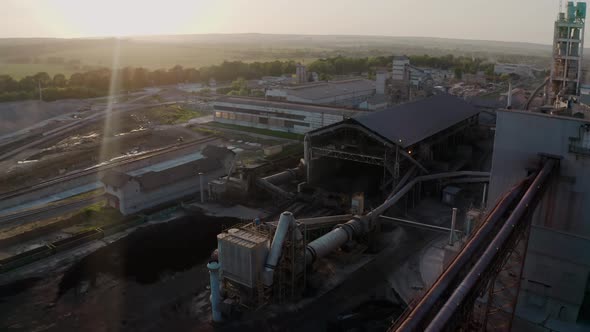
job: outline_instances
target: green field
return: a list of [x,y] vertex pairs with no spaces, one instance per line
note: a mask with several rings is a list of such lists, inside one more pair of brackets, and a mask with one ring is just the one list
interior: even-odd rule
[[[277,60],[291,60],[309,63],[318,58],[315,54],[309,55],[290,49],[259,48],[240,45],[226,45],[212,46],[172,44],[140,43],[127,42],[121,44],[118,50],[110,43],[98,43],[84,47],[66,47],[62,49],[52,49],[32,54],[24,50],[20,57],[34,59],[42,63],[15,63],[14,57],[0,56],[0,74],[7,74],[17,79],[43,71],[53,76],[58,73],[62,73],[69,77],[73,72],[79,72],[98,67],[112,67],[114,62],[118,68],[128,67],[143,67],[149,69],[167,69],[178,65],[195,68],[219,64],[224,61],[262,62]],[[58,58],[65,64],[47,64],[49,58]],[[79,61],[80,64],[76,66],[68,65],[68,61]],[[2,44],[0,44],[0,55],[2,52]]]
[[77,71],[84,71],[98,67],[113,67],[113,58],[117,58],[116,67],[144,67],[149,69],[170,68],[176,65],[198,68],[221,63],[224,59],[230,61],[239,60],[245,62],[280,60],[291,60],[309,63],[316,59],[340,55],[352,57],[387,56],[396,54],[441,56],[446,54],[463,55],[494,59],[503,62],[526,62],[545,66],[551,54],[549,46],[536,44],[447,39],[371,36],[318,36],[243,34],[221,35],[187,35],[126,38],[119,41],[111,38],[99,39],[0,39],[0,74],[8,74],[18,79],[44,70],[50,74],[61,73],[69,75]]

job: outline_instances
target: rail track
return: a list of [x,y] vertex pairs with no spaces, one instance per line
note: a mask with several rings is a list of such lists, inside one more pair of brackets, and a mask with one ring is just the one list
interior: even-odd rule
[[72,180],[84,176],[95,174],[99,172],[104,171],[123,165],[150,158],[155,156],[191,146],[205,143],[217,139],[212,135],[203,138],[153,150],[149,152],[128,158],[127,159],[111,163],[101,166],[96,166],[88,169],[76,171],[41,182],[32,186],[18,189],[6,192],[0,194],[0,201],[35,191],[44,188],[58,184],[62,182]]
[[23,224],[43,218],[48,218],[60,215],[68,211],[81,208],[100,201],[104,199],[104,195],[95,196],[59,204],[44,206],[40,208],[27,210],[0,216],[0,228],[15,226],[19,224]]

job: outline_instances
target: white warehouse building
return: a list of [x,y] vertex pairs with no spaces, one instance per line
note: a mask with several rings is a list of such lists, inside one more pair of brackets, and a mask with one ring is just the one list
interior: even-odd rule
[[204,186],[210,181],[226,175],[234,162],[235,153],[227,148],[209,145],[200,152],[196,154],[196,158],[190,158],[186,156],[177,160],[171,160],[152,165],[142,169],[128,172],[122,172],[109,169],[101,179],[109,206],[118,209],[124,216],[162,205],[186,197],[200,193],[201,175]]
[[335,123],[351,117],[360,112],[342,108],[271,101],[252,98],[222,97],[214,103],[214,121],[222,123],[301,134]]

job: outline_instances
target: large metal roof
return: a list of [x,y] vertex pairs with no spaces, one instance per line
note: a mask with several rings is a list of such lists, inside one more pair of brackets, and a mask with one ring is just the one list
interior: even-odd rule
[[343,115],[347,116],[351,116],[360,111],[345,108],[319,105],[277,101],[254,98],[236,97],[221,97],[214,103],[214,107],[225,106],[225,104],[231,104],[238,112],[240,107],[251,106],[288,110],[299,111],[314,113],[322,113]]
[[393,143],[405,148],[421,141],[458,123],[478,114],[479,110],[463,100],[457,97],[449,95],[438,95],[417,101],[399,105],[380,111],[358,116],[349,120],[359,124]]
[[366,93],[375,89],[375,82],[367,79],[352,79],[348,80],[336,81],[306,84],[292,87],[290,87],[286,90],[289,96],[294,96],[313,101],[319,101],[327,98],[331,98],[343,95],[359,93]]

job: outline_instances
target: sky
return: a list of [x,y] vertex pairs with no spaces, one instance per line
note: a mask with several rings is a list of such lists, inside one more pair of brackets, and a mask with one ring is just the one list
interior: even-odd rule
[[0,38],[27,37],[58,37],[62,38],[178,34],[229,33],[318,34],[440,37],[450,38],[528,42],[548,44],[552,42],[553,22],[557,15],[559,0],[337,0],[128,0],[0,0]]

